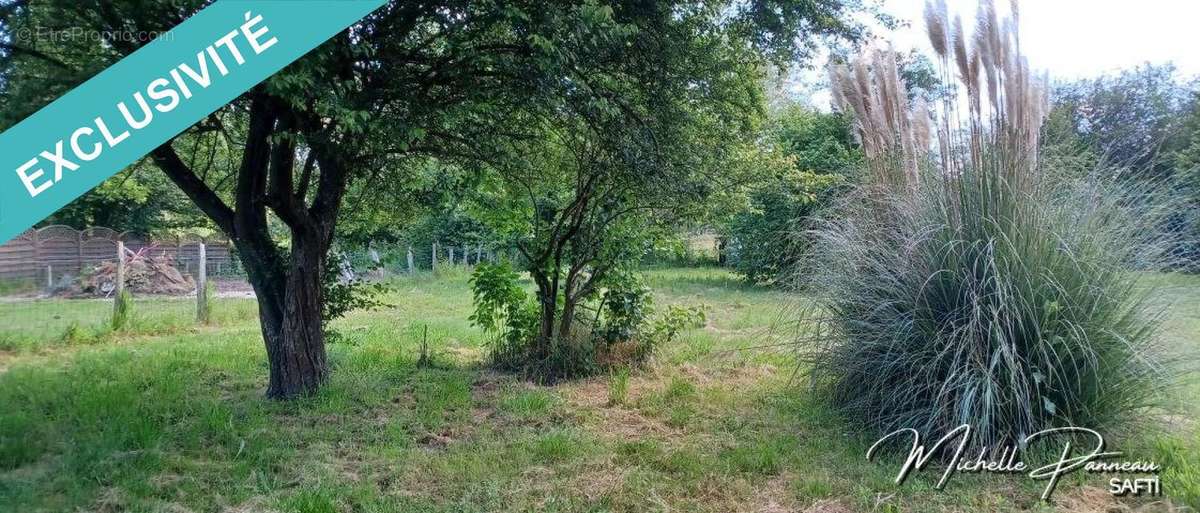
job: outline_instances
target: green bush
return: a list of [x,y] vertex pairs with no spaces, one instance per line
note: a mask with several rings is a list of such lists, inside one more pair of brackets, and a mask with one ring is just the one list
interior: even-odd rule
[[537,332],[538,314],[538,305],[519,284],[519,275],[506,263],[493,264],[484,263],[477,266],[469,281],[472,289],[475,311],[469,318],[471,322],[493,336],[491,340],[491,357],[494,365],[507,370],[520,370],[526,363],[525,353]]
[[810,240],[807,220],[829,205],[847,183],[846,173],[860,164],[862,156],[851,130],[851,119],[843,114],[818,112],[799,105],[793,105],[773,115],[767,141],[770,157],[760,162],[765,178],[749,191],[747,204],[728,219],[722,230],[727,243],[726,256],[735,271],[754,283],[770,284],[788,281],[798,259],[807,252]]
[[751,282],[767,284],[787,281],[799,258],[807,252],[810,241],[807,220],[829,204],[845,181],[843,175],[791,171],[761,186],[751,194],[751,207],[735,215],[725,231],[729,244],[730,261],[735,271]]
[[707,321],[707,307],[703,305],[694,307],[686,307],[675,305],[669,305],[666,312],[654,321],[652,328],[652,338],[656,340],[671,341],[683,330],[703,327]]
[[577,315],[570,340],[553,340],[548,354],[536,358],[533,353],[535,339],[538,335],[539,305],[520,285],[518,274],[505,263],[495,264],[483,263],[476,267],[470,279],[475,310],[468,320],[489,334],[490,356],[493,365],[504,370],[521,371],[540,381],[552,381],[591,375],[608,370],[638,365],[649,359],[660,345],[674,339],[682,330],[704,324],[705,309],[670,306],[662,316],[654,317],[650,289],[630,273],[615,273],[605,280],[603,291],[580,311],[595,312],[594,316]]
[[632,339],[636,336],[638,331],[644,324],[652,308],[652,298],[650,294],[650,290],[639,282],[631,281],[624,287],[616,287],[607,289],[602,297],[601,302],[603,306],[604,324],[600,331],[600,336],[609,344]]
[[606,367],[624,367],[641,365],[651,358],[660,346],[673,340],[683,330],[704,325],[706,318],[704,307],[683,307],[669,304],[666,311],[656,317],[650,289],[643,284],[636,276],[628,274],[617,274],[607,282],[608,287],[601,300],[600,356]]

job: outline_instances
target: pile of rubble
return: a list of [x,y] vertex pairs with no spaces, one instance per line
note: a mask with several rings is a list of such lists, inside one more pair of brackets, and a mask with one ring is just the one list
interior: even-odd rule
[[[130,252],[125,264],[125,288],[134,294],[183,295],[194,293],[196,285],[192,277],[180,273],[169,256],[154,257],[147,254]],[[103,262],[84,274],[80,279],[79,287],[82,294],[103,297],[111,296],[116,290],[117,262]]]

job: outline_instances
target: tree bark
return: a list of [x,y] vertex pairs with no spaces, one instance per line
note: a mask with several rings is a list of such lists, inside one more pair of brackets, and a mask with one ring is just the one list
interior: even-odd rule
[[239,254],[258,299],[260,326],[266,348],[269,366],[268,398],[288,399],[310,395],[316,391],[329,375],[323,332],[321,271],[327,250],[325,239],[309,230],[294,232],[287,265],[274,247],[262,247],[256,242],[244,239],[237,240]]
[[534,343],[532,358],[540,360],[549,356],[550,347],[554,338],[554,333],[557,308],[557,284],[543,273],[534,271],[533,276],[538,288],[538,297],[540,305],[540,319],[538,335]]
[[572,327],[574,323],[574,319],[577,301],[568,297],[564,301],[564,307],[559,322],[558,332],[556,336],[557,339],[564,342],[568,341],[571,334]]
[[277,280],[255,279],[254,275],[262,276],[267,273],[252,273],[252,281],[258,297],[262,333],[266,347],[270,371],[267,396],[276,399],[289,399],[314,394],[328,377],[329,373],[323,329],[321,271],[326,250],[321,242],[307,237],[293,237],[291,259],[280,287]]

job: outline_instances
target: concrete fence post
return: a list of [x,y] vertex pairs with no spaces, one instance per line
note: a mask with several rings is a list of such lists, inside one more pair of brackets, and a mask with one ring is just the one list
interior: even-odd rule
[[438,250],[438,243],[434,241],[432,245],[431,262],[431,270],[436,271],[437,266]]
[[201,323],[207,323],[209,319],[208,289],[206,244],[200,243],[198,247],[198,260],[197,279],[196,283],[197,289],[197,320]]
[[117,330],[123,329],[127,326],[130,315],[131,303],[125,295],[125,276],[126,272],[125,263],[125,247],[123,241],[117,241],[117,255],[114,290],[113,313],[111,325],[112,329]]
[[114,293],[117,297],[124,291],[125,285],[125,246],[123,241],[117,241],[117,249],[116,272]]
[[407,262],[408,272],[410,275],[415,273],[414,256],[411,244],[407,248]]

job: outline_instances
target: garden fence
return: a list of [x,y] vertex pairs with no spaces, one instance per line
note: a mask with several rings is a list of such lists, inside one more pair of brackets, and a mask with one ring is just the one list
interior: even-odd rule
[[515,261],[518,251],[502,244],[481,242],[435,242],[424,244],[411,244],[404,242],[397,243],[371,244],[368,248],[342,252],[337,252],[343,260],[343,266],[354,271],[355,276],[367,278],[411,274],[433,271],[438,272],[451,268],[469,268],[484,262]]
[[[134,234],[121,234],[106,228],[92,228],[80,231],[66,226],[51,226],[28,231],[0,246],[0,350],[44,346],[66,338],[89,337],[118,328],[162,329],[206,322],[213,311],[211,301],[215,296],[253,300],[228,241],[191,234],[175,237],[148,238]],[[116,303],[122,284],[131,299],[128,317],[118,318]],[[203,289],[210,294],[197,294]]]
[[[64,225],[30,230],[0,246],[0,351],[41,347],[77,337],[89,338],[119,329],[161,331],[232,319],[250,320],[257,314],[255,299],[232,245],[224,239],[190,234],[172,237],[149,237],[97,227],[79,231]],[[335,252],[341,260],[342,278],[376,281],[398,276],[468,270],[482,262],[512,262],[519,268],[520,253],[510,245],[492,242],[441,241],[421,243],[395,242],[373,244],[365,249]],[[123,287],[131,299],[128,317],[118,316],[117,300]]]

